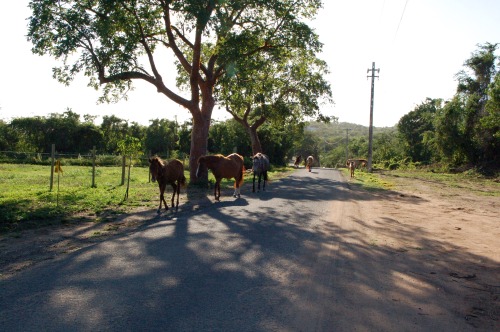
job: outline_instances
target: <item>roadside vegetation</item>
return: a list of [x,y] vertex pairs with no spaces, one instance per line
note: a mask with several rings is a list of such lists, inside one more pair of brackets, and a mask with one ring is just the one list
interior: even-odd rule
[[499,179],[483,175],[474,170],[470,170],[460,173],[443,173],[425,169],[388,170],[378,169],[371,173],[369,173],[364,170],[357,170],[354,178],[350,178],[348,169],[344,168],[342,169],[345,179],[350,179],[350,184],[361,187],[366,190],[392,190],[396,188],[397,179],[401,178],[421,181],[438,186],[455,188],[461,190],[481,196],[487,196],[500,197],[500,183]]
[[[53,189],[49,191],[50,179],[50,166],[23,164],[0,164],[0,188],[0,233],[63,223],[70,221],[89,220],[97,222],[110,219],[117,215],[139,209],[156,209],[159,203],[159,192],[157,183],[149,182],[149,171],[147,167],[132,167],[130,178],[129,196],[124,200],[124,195],[127,189],[127,185],[121,185],[122,167],[97,167],[95,182],[97,187],[91,188],[91,168],[84,166],[62,166],[63,173],[55,173]],[[209,185],[204,188],[199,185],[181,189],[181,195],[185,195],[187,190],[205,192],[209,197],[216,179],[209,173]],[[273,167],[269,175],[271,181],[279,179],[290,172],[292,168],[282,167]],[[232,187],[234,181],[225,179],[220,183],[223,188]],[[247,173],[245,179],[247,191],[252,180],[252,173]],[[168,203],[172,190],[168,185],[166,193]],[[185,174],[189,180],[189,173],[186,169]]]
[[[77,218],[91,218],[98,221],[101,217],[125,212],[137,207],[155,207],[158,200],[158,187],[148,182],[148,157],[156,154],[165,159],[177,158],[183,161],[191,190],[204,187],[204,181],[193,181],[194,164],[192,134],[194,127],[191,120],[182,124],[166,119],[152,119],[147,127],[112,116],[104,116],[101,125],[95,124],[96,117],[84,114],[82,122],[79,115],[68,108],[63,114],[54,113],[47,117],[14,118],[10,122],[0,121],[0,232]],[[499,195],[500,145],[500,72],[498,68],[499,58],[496,54],[498,44],[484,43],[464,63],[464,68],[457,73],[457,91],[451,100],[428,98],[400,119],[396,126],[387,128],[374,128],[372,164],[374,172],[368,173],[358,170],[351,183],[370,190],[392,190],[396,177],[408,177],[472,191],[482,195]],[[251,158],[258,144],[269,157],[274,171],[270,176],[271,180],[289,172],[288,166],[299,154],[303,159],[312,154],[316,162],[313,167],[343,168],[348,158],[367,159],[368,145],[368,127],[339,122],[334,118],[325,118],[316,112],[316,100],[310,105],[312,113],[301,113],[280,99],[273,102],[280,112],[272,116],[272,105],[261,104],[255,117],[244,112],[245,125],[241,124],[241,115],[234,110],[234,118],[223,121],[211,121],[209,126],[206,153],[227,155],[235,151],[244,157],[246,169],[251,169]],[[56,174],[53,189],[49,190],[50,163],[59,159],[65,173]],[[133,164],[126,188],[120,174],[123,160]],[[94,162],[98,165],[95,188],[91,188],[91,166]],[[248,134],[248,124],[257,121],[254,133]],[[241,104],[239,99],[230,105],[225,99],[226,106],[236,109]],[[245,96],[243,104],[250,104],[255,96]],[[231,186],[233,182],[224,180],[222,186]],[[208,181],[213,184],[213,177],[210,171]],[[311,121],[315,117],[321,121]]]

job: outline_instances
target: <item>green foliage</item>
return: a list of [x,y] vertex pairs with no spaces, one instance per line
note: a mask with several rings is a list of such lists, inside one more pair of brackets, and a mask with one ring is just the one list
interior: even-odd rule
[[412,158],[413,162],[430,163],[443,162],[455,167],[466,165],[482,165],[482,169],[498,169],[500,162],[500,141],[499,136],[500,110],[500,83],[499,74],[495,65],[499,58],[495,54],[498,45],[488,43],[478,46],[478,50],[472,53],[471,57],[464,62],[464,69],[457,74],[458,83],[457,92],[453,98],[442,105],[441,99],[428,99],[402,118],[398,125],[398,130],[403,141],[406,155]]
[[401,118],[398,124],[398,130],[401,136],[406,155],[410,156],[413,161],[420,161],[426,163],[430,163],[432,159],[433,147],[430,143],[429,135],[434,132],[434,120],[436,112],[441,106],[442,101],[438,99],[433,99],[427,98],[427,100],[418,106],[412,111]]
[[140,140],[138,138],[130,136],[127,135],[125,138],[117,142],[118,150],[118,152],[122,155],[132,157],[137,156],[142,149],[142,145]]
[[[304,135],[294,147],[294,152],[289,158],[298,155],[305,157],[309,155],[315,156],[321,166],[328,167],[338,167],[345,166],[346,159],[353,158],[367,159],[368,143],[368,128],[360,125],[345,123],[331,123],[311,122],[306,125]],[[373,160],[374,164],[392,158],[399,158],[402,154],[401,144],[396,133],[396,128],[392,127],[388,128],[380,128],[374,127],[373,146]],[[347,152],[345,147],[348,139]]]
[[145,143],[147,151],[154,155],[162,155],[169,156],[171,152],[178,149],[178,145],[177,143],[178,137],[176,133],[177,129],[177,123],[166,119],[155,119],[150,121],[150,125],[146,128]]
[[[245,72],[250,77],[263,69],[258,64],[270,65],[276,62],[284,68],[285,61],[296,60],[293,74],[308,78],[304,73],[312,67],[308,65],[321,66],[325,63],[298,60],[314,59],[314,54],[319,53],[322,46],[316,33],[305,23],[312,19],[323,3],[319,0],[300,0],[292,2],[284,0],[263,1],[259,0],[237,1],[201,1],[197,0],[152,2],[148,0],[124,1],[75,1],[32,0],[28,3],[33,15],[29,18],[28,35],[34,53],[54,57],[62,62],[60,66],[53,69],[53,76],[62,83],[69,84],[79,72],[89,77],[89,86],[102,90],[101,102],[109,102],[125,98],[135,79],[144,81],[171,100],[189,110],[193,118],[192,127],[193,132],[190,153],[191,170],[195,168],[194,162],[199,155],[207,152],[207,140],[212,111],[222,91],[220,81],[226,77],[229,81],[238,73]],[[171,74],[168,70],[163,76],[160,72],[162,65],[171,63],[173,58],[178,71],[177,80],[178,87],[186,89],[189,99],[175,93],[173,87],[168,87],[163,78]],[[299,98],[303,104],[314,104],[314,93],[324,90],[316,72],[306,80],[308,93],[301,93]],[[107,152],[116,150],[116,142],[126,136],[117,127],[110,132],[105,125],[102,129],[105,139]],[[277,112],[283,112],[286,108],[276,107]],[[114,132],[118,137],[107,136]]]

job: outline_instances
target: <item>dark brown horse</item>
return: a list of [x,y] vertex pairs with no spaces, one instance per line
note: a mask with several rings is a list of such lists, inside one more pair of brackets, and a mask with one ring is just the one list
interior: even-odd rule
[[222,154],[202,156],[198,159],[198,166],[196,176],[199,177],[202,169],[206,168],[211,170],[216,180],[214,191],[215,200],[220,201],[220,183],[223,178],[232,179],[230,178],[235,178],[234,189],[235,187],[234,197],[240,197],[240,187],[243,183],[243,178],[245,170],[242,156],[235,153],[225,156],[221,155]]
[[301,155],[298,155],[295,160],[294,165],[295,168],[298,168],[300,164],[302,157]]
[[160,204],[157,213],[161,213],[162,202],[163,202],[167,211],[168,211],[168,206],[164,198],[165,189],[167,184],[171,185],[173,189],[173,194],[171,200],[172,208],[174,205],[174,198],[177,193],[177,197],[176,212],[178,208],[179,202],[180,187],[185,185],[186,181],[184,174],[184,167],[181,161],[174,159],[169,162],[167,162],[156,156],[149,159],[150,166],[149,167],[153,182],[158,181],[160,193]]

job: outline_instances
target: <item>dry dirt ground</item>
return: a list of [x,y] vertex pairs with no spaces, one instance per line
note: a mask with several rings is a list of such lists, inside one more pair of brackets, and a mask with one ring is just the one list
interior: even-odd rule
[[[445,185],[432,181],[402,178],[387,173],[381,176],[395,184],[393,191],[377,192],[378,199],[365,200],[366,204],[360,204],[361,214],[383,216],[393,224],[392,229],[379,229],[373,224],[373,246],[382,246],[403,256],[409,251],[429,268],[425,273],[416,268],[415,279],[428,282],[436,287],[436,292],[448,292],[461,295],[461,302],[455,306],[470,326],[485,330],[500,330],[500,219],[498,214],[500,210],[500,198],[487,194],[493,191],[498,192],[498,187],[494,182],[491,187],[469,183],[459,187]],[[121,216],[114,217],[108,221],[70,223],[56,227],[48,227],[0,236],[0,280],[14,277],[19,271],[27,269],[41,261],[51,259],[127,232],[133,232],[148,222],[147,215],[151,216],[151,208]],[[179,209],[197,209],[211,203],[210,199],[186,201],[185,193]],[[374,195],[355,186],[356,180],[350,180],[349,185],[361,195]]]

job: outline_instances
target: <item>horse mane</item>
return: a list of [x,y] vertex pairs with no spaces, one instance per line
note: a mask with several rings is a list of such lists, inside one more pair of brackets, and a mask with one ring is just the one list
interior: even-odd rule
[[212,162],[216,160],[222,159],[226,159],[228,158],[221,154],[215,154],[213,155],[207,155],[201,156],[198,158],[198,162],[203,161],[207,161]]
[[158,161],[158,162],[162,167],[166,164],[165,161],[158,156],[155,155],[155,156],[150,159],[150,162],[157,161]]

